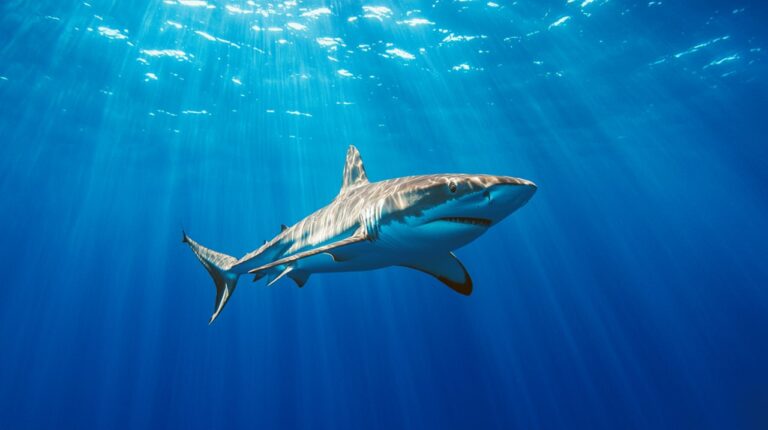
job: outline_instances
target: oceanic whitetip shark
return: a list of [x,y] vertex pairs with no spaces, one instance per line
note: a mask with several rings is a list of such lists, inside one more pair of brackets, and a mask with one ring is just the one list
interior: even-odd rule
[[234,292],[239,277],[246,274],[254,274],[254,281],[266,277],[270,286],[286,275],[302,288],[312,273],[360,271],[396,266],[408,267],[431,275],[458,293],[468,296],[472,291],[472,281],[464,266],[452,252],[477,238],[526,203],[536,191],[536,185],[527,180],[503,176],[459,174],[441,174],[405,177],[369,183],[358,149],[351,145],[347,152],[341,190],[332,202],[290,227],[282,226],[280,233],[257,249],[239,259],[205,248],[183,233],[183,242],[187,243],[214,280],[216,288],[215,308],[209,323],[216,319]]

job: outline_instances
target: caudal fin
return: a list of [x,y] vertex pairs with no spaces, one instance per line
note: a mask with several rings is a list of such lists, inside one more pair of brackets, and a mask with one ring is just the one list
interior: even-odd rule
[[220,253],[204,247],[193,240],[183,232],[183,237],[182,242],[188,244],[198,259],[210,274],[214,281],[216,289],[216,298],[214,312],[209,320],[209,324],[215,320],[222,310],[234,292],[239,276],[240,275],[229,270],[237,262],[236,258]]

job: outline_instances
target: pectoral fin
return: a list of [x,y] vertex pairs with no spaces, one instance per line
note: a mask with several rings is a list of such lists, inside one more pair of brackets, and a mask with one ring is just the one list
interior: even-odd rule
[[421,260],[402,265],[402,266],[418,270],[433,276],[455,291],[463,295],[470,295],[472,292],[473,284],[470,276],[463,265],[453,253],[449,253],[430,257]]

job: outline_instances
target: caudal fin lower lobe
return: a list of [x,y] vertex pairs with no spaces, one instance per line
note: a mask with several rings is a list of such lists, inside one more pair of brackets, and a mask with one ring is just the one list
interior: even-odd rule
[[218,316],[232,295],[236,287],[239,275],[230,270],[238,260],[231,256],[206,248],[193,240],[183,232],[182,242],[188,244],[198,259],[206,269],[213,279],[216,289],[216,295],[214,311],[209,321],[210,325]]

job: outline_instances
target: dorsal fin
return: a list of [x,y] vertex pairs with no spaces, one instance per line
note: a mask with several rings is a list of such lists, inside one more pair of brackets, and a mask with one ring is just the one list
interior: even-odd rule
[[346,160],[343,175],[343,181],[341,189],[341,193],[361,185],[367,184],[368,181],[364,166],[359,152],[354,145],[350,145],[346,155]]
[[281,232],[282,232],[288,229],[288,228],[285,224],[281,224]]

